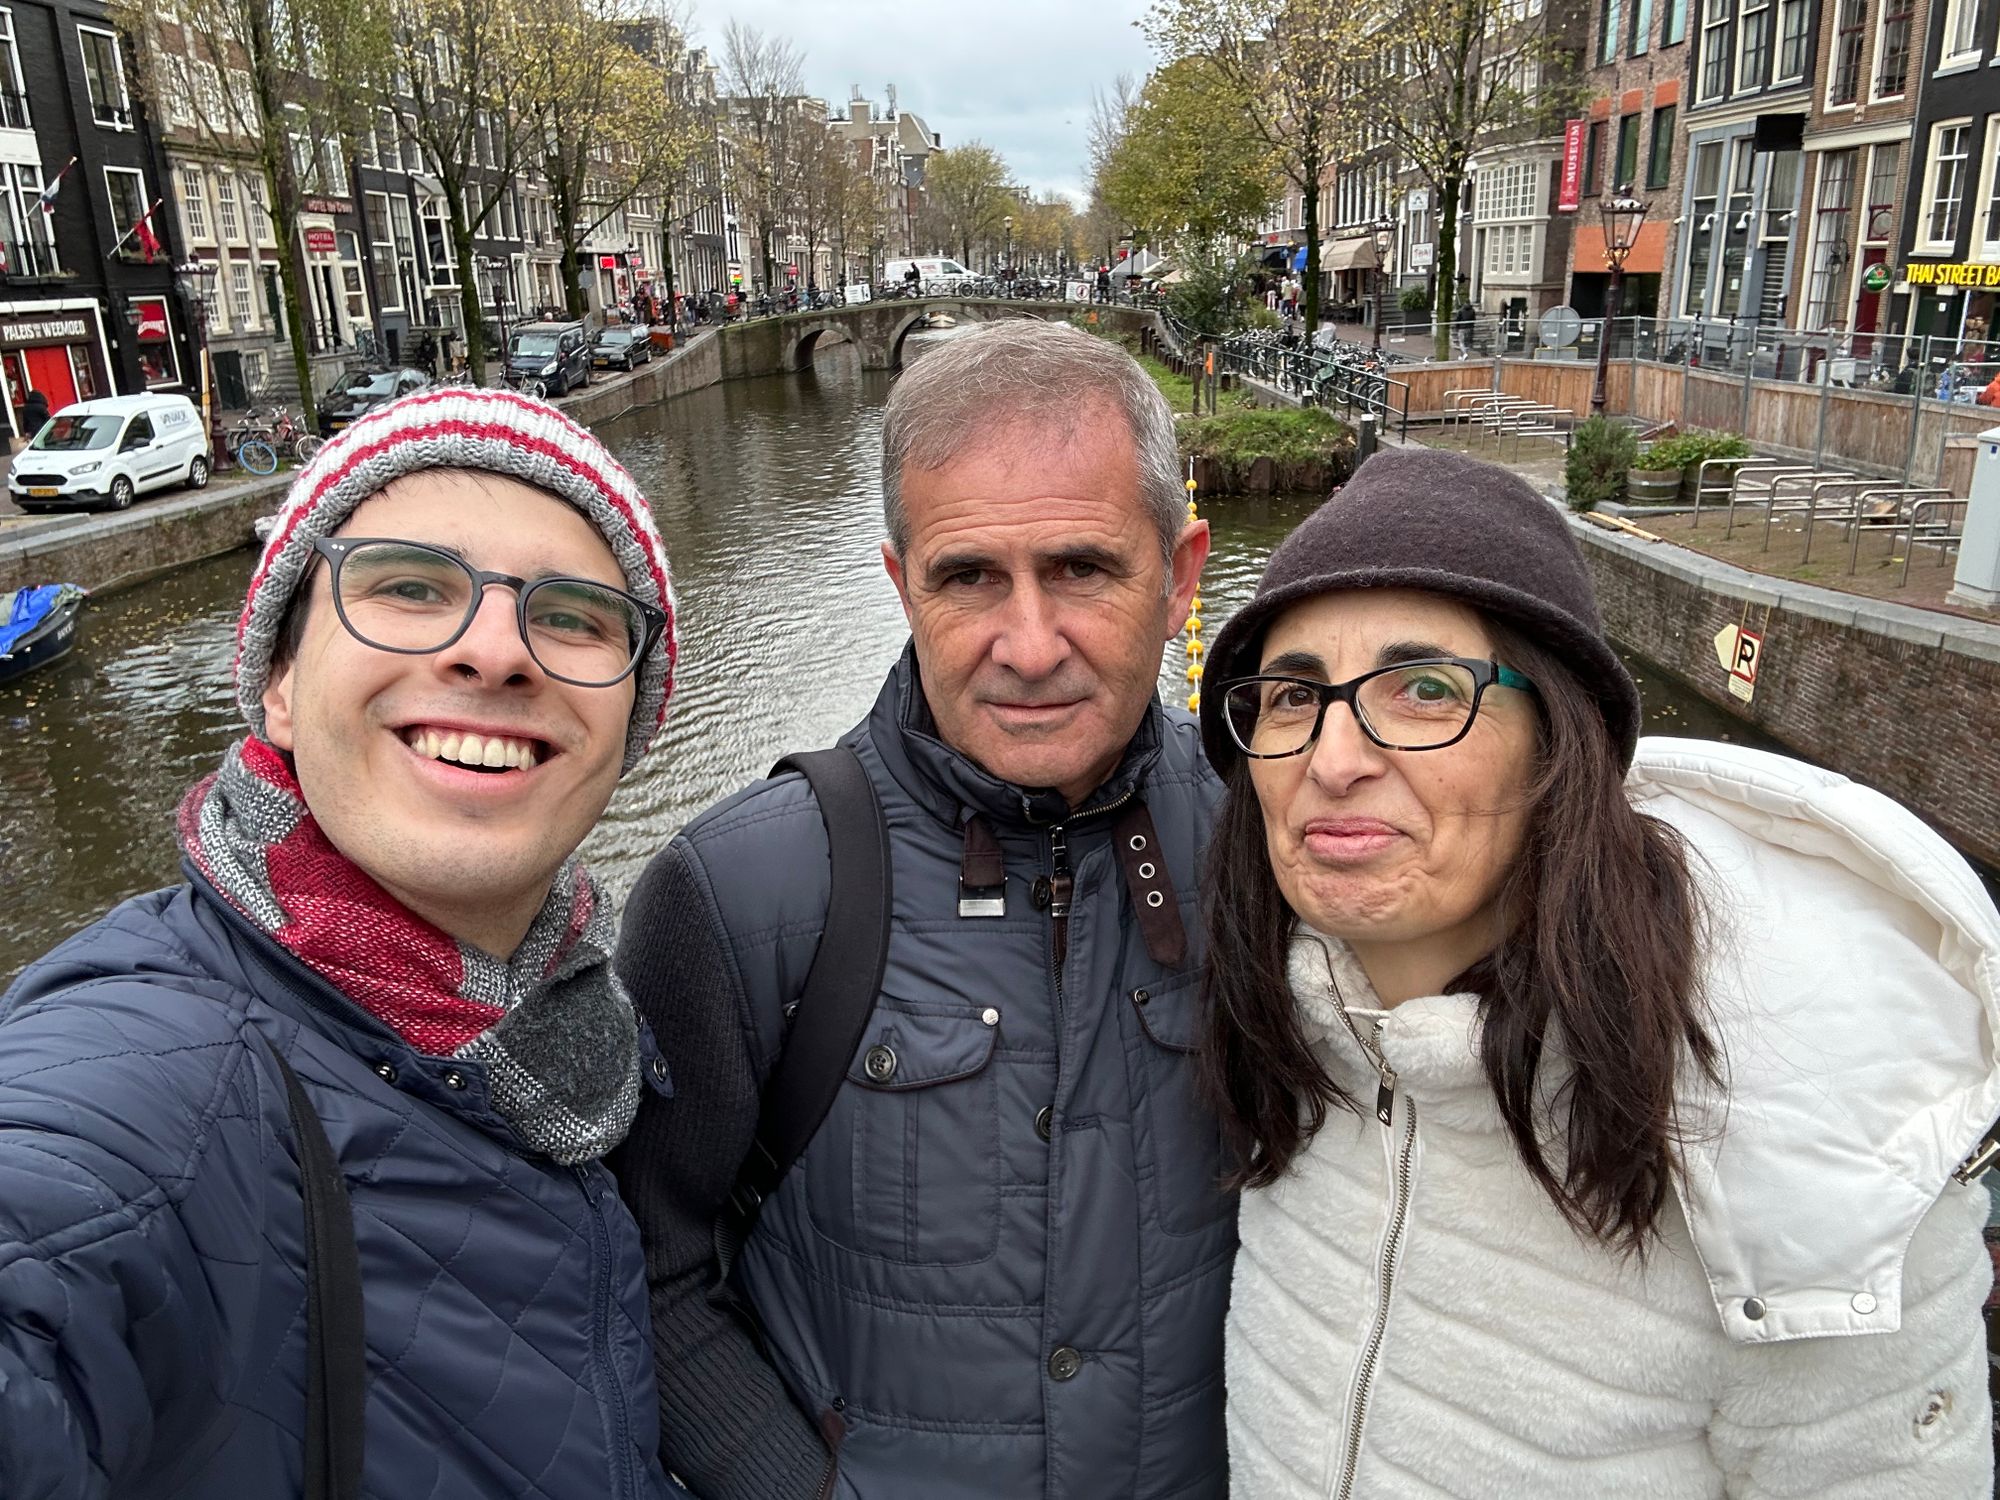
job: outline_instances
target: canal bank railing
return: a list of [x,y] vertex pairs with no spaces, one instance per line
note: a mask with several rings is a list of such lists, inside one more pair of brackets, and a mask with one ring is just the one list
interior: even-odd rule
[[1411,408],[1411,385],[1390,375],[1391,364],[1364,356],[1342,355],[1288,346],[1276,338],[1252,334],[1226,340],[1216,345],[1217,368],[1256,380],[1309,406],[1335,406],[1376,415],[1385,425],[1394,422],[1400,437],[1407,437]]

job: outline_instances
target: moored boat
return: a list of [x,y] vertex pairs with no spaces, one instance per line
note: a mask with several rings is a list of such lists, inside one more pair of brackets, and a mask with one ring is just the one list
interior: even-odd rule
[[60,583],[26,587],[0,597],[0,683],[5,683],[47,665],[66,655],[75,645],[77,616],[88,593],[76,584]]

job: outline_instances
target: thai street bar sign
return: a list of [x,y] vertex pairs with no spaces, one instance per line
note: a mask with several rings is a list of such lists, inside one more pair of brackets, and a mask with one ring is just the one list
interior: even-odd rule
[[1908,262],[1904,268],[1904,281],[1913,287],[2000,289],[2000,262]]

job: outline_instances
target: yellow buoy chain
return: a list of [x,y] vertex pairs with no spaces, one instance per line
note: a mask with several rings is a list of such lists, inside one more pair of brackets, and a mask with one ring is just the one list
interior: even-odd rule
[[[1190,604],[1190,613],[1184,625],[1185,638],[1184,653],[1188,660],[1186,677],[1191,687],[1186,707],[1191,711],[1198,711],[1200,703],[1200,684],[1204,672],[1200,659],[1203,653],[1200,592],[1198,584]],[[1185,484],[1188,495],[1188,518],[1191,522],[1199,518],[1195,497],[1197,487],[1194,475],[1194,462],[1190,456]]]

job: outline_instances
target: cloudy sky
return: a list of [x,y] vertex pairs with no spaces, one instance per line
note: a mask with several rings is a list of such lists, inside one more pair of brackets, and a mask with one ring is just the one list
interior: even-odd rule
[[1107,87],[1120,71],[1142,78],[1150,64],[1149,48],[1134,22],[1147,10],[1146,0],[1009,0],[979,0],[697,0],[693,23],[699,38],[717,50],[728,20],[789,37],[804,55],[806,88],[840,108],[855,85],[881,105],[886,84],[894,83],[901,108],[917,113],[949,148],[976,139],[998,150],[1028,186],[1081,195],[1085,180],[1086,133],[1092,90]]

